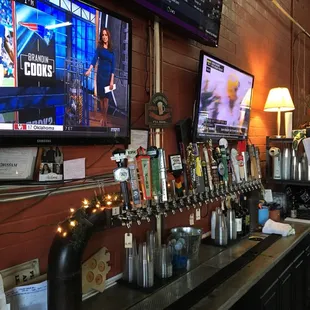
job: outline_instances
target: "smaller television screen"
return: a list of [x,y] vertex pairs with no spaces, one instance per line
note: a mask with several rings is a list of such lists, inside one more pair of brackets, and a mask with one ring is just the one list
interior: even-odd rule
[[191,37],[204,44],[215,47],[218,46],[221,18],[222,14],[223,0],[133,0],[136,2],[162,18],[178,26],[183,30],[190,34]]
[[194,139],[198,141],[203,141],[210,137],[226,137],[231,138],[244,139],[248,134],[252,93],[254,81],[254,76],[239,69],[211,55],[201,52],[200,62],[198,94],[195,108]]

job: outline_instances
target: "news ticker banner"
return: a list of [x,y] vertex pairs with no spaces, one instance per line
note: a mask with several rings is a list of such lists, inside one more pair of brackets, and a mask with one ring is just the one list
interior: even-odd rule
[[15,124],[9,123],[0,123],[0,129],[3,130],[7,130],[26,131],[64,131],[64,127],[61,125],[47,125],[31,124],[13,123]]

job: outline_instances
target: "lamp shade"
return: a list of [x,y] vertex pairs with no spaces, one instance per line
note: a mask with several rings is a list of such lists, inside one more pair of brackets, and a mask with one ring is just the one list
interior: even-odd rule
[[270,90],[265,104],[264,111],[271,112],[279,112],[277,111],[285,112],[294,110],[295,108],[289,91],[288,88],[278,87],[279,88],[274,88]]

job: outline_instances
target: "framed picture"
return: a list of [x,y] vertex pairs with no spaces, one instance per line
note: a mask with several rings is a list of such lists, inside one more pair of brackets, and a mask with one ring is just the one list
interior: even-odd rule
[[50,147],[40,148],[39,153],[40,158],[39,173],[39,181],[59,181],[63,180],[63,153],[61,148],[57,146],[55,147]]

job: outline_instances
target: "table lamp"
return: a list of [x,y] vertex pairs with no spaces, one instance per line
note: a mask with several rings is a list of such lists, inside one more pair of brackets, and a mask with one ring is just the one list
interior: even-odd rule
[[281,120],[281,112],[286,112],[294,110],[295,108],[289,91],[288,88],[280,87],[276,88],[274,88],[270,90],[265,104],[264,111],[269,112],[277,112],[277,130],[278,134],[277,134],[276,138],[281,138],[280,132]]

